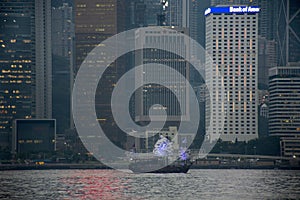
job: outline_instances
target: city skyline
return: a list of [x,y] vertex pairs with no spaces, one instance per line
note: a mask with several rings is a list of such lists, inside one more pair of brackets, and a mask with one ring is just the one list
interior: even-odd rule
[[[215,47],[252,48],[253,52],[242,59],[252,58],[251,63],[244,73],[248,75],[252,73],[255,78],[248,78],[240,79],[240,75],[223,77],[225,84],[235,84],[230,90],[230,98],[241,98],[243,91],[246,99],[242,105],[236,102],[226,109],[228,115],[236,116],[233,121],[238,123],[236,128],[227,127],[227,121],[224,126],[225,130],[235,129],[235,136],[228,140],[235,142],[235,138],[248,141],[249,139],[243,139],[242,132],[251,133],[254,139],[262,135],[268,135],[267,130],[259,127],[260,94],[264,94],[263,98],[268,99],[269,68],[278,66],[289,61],[297,61],[299,39],[297,35],[299,31],[295,25],[299,20],[299,13],[293,0],[287,0],[271,4],[266,0],[248,1],[206,1],[202,4],[197,1],[169,1],[152,3],[146,0],[132,0],[130,4],[126,5],[119,0],[105,2],[96,0],[87,2],[78,0],[70,1],[53,2],[53,7],[49,2],[44,4],[39,1],[32,1],[24,5],[18,14],[10,14],[10,10],[4,9],[10,6],[13,1],[6,1],[2,3],[1,20],[8,24],[3,24],[1,37],[2,57],[1,63],[5,63],[1,69],[1,94],[2,99],[1,110],[1,143],[5,146],[11,145],[12,121],[16,119],[44,118],[48,119],[57,118],[57,133],[63,138],[65,133],[73,129],[70,97],[73,83],[80,65],[91,50],[104,40],[120,32],[133,28],[149,26],[155,26],[161,23],[179,30],[185,29],[183,32],[202,44],[209,44],[208,37],[203,37],[211,32],[205,25],[205,19],[219,14],[213,13],[205,17],[204,12],[209,6],[234,5],[238,7],[244,5],[261,8],[254,24],[249,24],[252,29],[249,33],[256,32],[254,37],[242,43],[244,34],[234,35],[233,39],[223,45],[223,41],[218,41]],[[96,108],[99,112],[98,121],[109,130],[117,133],[115,137],[120,133],[111,115],[109,95],[113,89],[114,85],[126,70],[137,64],[135,59],[129,56],[115,62],[100,83],[106,85],[96,95]],[[193,87],[199,89],[201,80],[197,76],[193,68],[189,69],[187,64],[186,72],[188,80],[193,83]],[[242,107],[248,111],[247,120],[242,123],[239,112]],[[240,88],[245,83],[252,86],[249,94]],[[17,30],[25,33],[15,34],[8,31],[15,27],[24,27]],[[198,54],[191,48],[190,55],[196,63]],[[21,57],[25,64],[18,64],[12,59],[17,56]],[[13,74],[16,69],[22,74],[15,79]],[[265,100],[263,110],[269,109],[269,103]],[[23,83],[25,88],[21,91],[19,86],[18,81]],[[277,29],[287,27],[283,35]],[[251,125],[244,130],[242,127],[244,123]],[[237,69],[243,69],[242,60]],[[224,54],[223,60],[232,58]],[[218,87],[208,82],[214,90]],[[233,36],[230,29],[228,29],[228,36]],[[235,20],[227,25],[235,26]],[[35,18],[28,18],[34,12]],[[234,90],[235,86],[239,87],[239,92]],[[227,91],[223,97],[228,100]],[[239,37],[238,46],[234,44]],[[16,80],[23,77],[27,80]],[[289,16],[281,14],[289,12]],[[249,28],[247,22],[244,28]],[[217,51],[212,57],[217,56]],[[206,51],[212,51],[208,47]],[[232,73],[236,69],[232,67]],[[273,16],[277,20],[272,20]]]
[[0,0],[0,199],[190,199],[300,199],[300,0]]

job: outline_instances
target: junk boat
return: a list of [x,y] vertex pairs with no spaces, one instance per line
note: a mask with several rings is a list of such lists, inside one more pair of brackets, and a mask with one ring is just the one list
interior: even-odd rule
[[[193,163],[190,159],[190,157],[187,149],[183,148],[179,149],[178,153],[173,153],[177,151],[173,151],[172,142],[166,137],[162,136],[156,143],[153,150],[152,154],[151,154],[145,158],[137,158],[134,156],[130,158],[129,169],[135,173],[187,173]],[[170,160],[174,160],[171,163]]]

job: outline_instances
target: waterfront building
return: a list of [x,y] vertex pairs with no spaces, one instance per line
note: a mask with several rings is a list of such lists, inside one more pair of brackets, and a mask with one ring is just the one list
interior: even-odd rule
[[11,1],[1,1],[0,6],[0,85],[0,136],[1,146],[10,146],[11,142],[12,120],[17,119],[44,118],[52,118],[52,68],[51,45],[51,2],[44,0],[13,0]]
[[56,121],[53,119],[18,119],[14,121],[13,128],[12,151],[21,154],[32,153],[51,152],[55,151],[56,147]]
[[270,78],[269,87],[269,129],[270,135],[277,136],[292,136],[300,134],[300,86],[300,62],[296,63],[291,63],[287,66],[282,66],[271,68],[269,74]]
[[[206,127],[211,140],[214,140],[214,134],[217,133],[221,134],[221,139],[225,141],[248,141],[258,137],[258,121],[257,117],[258,109],[257,89],[258,57],[258,18],[259,8],[249,6],[232,6],[228,7],[221,6],[208,8],[205,12],[206,18],[206,49],[208,56],[206,60],[206,83],[210,89],[210,93],[212,104],[206,104]],[[221,124],[224,116],[224,126]],[[207,129],[210,123],[212,129]]]
[[300,135],[295,135],[291,137],[281,137],[280,140],[280,144],[281,156],[286,157],[294,158],[295,159],[300,157]]

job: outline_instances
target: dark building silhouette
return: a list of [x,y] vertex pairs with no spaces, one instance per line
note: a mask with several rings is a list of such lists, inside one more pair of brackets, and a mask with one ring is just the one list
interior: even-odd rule
[[43,0],[27,0],[21,1],[14,0],[10,1],[1,1],[0,6],[0,90],[0,138],[1,146],[10,144],[9,140],[12,126],[12,120],[17,119],[44,118],[51,118],[52,114],[52,74],[51,41],[51,2]]
[[277,46],[277,62],[279,66],[286,66],[290,62],[296,62],[300,61],[299,54],[300,56],[300,25],[299,27],[300,21],[300,2],[297,0],[283,0],[281,1],[276,1],[276,14],[274,19],[276,23],[276,30],[275,30]]
[[[128,6],[125,1],[115,0],[91,0],[87,1],[83,0],[74,0],[75,18],[75,49],[76,53],[75,60],[75,73],[79,69],[81,64],[89,53],[99,44],[106,39],[116,34],[125,30],[128,17],[125,12],[127,10]],[[95,100],[96,104],[95,106],[98,120],[105,133],[108,133],[108,137],[111,137],[112,140],[122,142],[122,139],[120,139],[119,130],[113,118],[111,111],[111,94],[118,79],[124,72],[126,63],[123,61],[118,60],[113,62],[105,72],[99,81]]]
[[52,37],[53,71],[53,116],[57,121],[57,133],[59,134],[64,132],[65,130],[73,127],[72,115],[71,110],[71,92],[74,80],[74,33],[74,26],[73,11],[73,7],[66,3],[64,3],[52,8]]
[[49,120],[45,119],[40,120],[32,119],[23,119],[21,120],[15,120],[13,130],[12,151],[16,153],[31,153],[50,152],[55,151],[56,145],[55,138],[56,140],[56,121],[52,119]]

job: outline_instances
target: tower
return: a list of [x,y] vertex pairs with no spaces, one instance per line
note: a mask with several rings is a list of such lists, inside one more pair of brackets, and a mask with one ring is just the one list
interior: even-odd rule
[[1,23],[0,38],[0,83],[0,131],[1,137],[0,141],[5,141],[6,145],[10,143],[9,141],[12,127],[12,120],[17,119],[44,118],[52,118],[52,68],[51,45],[51,2],[44,0],[35,0],[21,1],[13,0],[11,1],[3,1],[0,5],[0,19]]
[[291,136],[300,134],[300,114],[299,116],[300,108],[300,91],[299,87],[300,83],[300,67],[299,63],[291,63],[287,66],[274,67],[270,69],[269,76],[270,85],[269,90],[270,94],[269,123],[269,129],[270,135],[285,136]]
[[60,133],[64,132],[66,129],[73,128],[73,124],[71,108],[71,93],[74,81],[74,71],[73,67],[74,63],[74,26],[73,11],[73,7],[66,3],[62,4],[52,8],[52,43],[53,65],[53,108],[53,116],[56,120],[57,126],[57,132]]
[[[135,61],[136,66],[143,65],[143,70],[136,71],[136,85],[143,85],[137,92],[136,97],[136,106],[135,121],[149,121],[149,112],[150,108],[156,110],[165,110],[168,115],[168,121],[179,122],[183,119],[185,121],[189,119],[189,91],[186,80],[179,76],[170,76],[170,71],[159,71],[155,66],[147,65],[145,64],[151,63],[168,65],[169,67],[178,71],[187,79],[189,79],[189,64],[185,60],[180,58],[178,55],[174,55],[155,48],[145,49],[135,54]],[[164,29],[152,31],[138,30],[136,33],[136,46],[142,48],[147,45],[153,46],[162,44],[165,45],[173,45],[172,47],[179,50],[189,56],[189,48],[188,43],[180,33],[184,33],[185,29],[180,28],[164,27],[169,29],[169,32]],[[177,94],[183,104],[181,108],[176,100],[176,98],[172,92],[163,86],[152,84],[148,84],[144,85],[148,80],[153,80],[154,77],[172,88],[176,88]],[[151,120],[158,121],[163,121],[163,116],[157,115]],[[159,106],[154,104],[162,104]]]
[[[206,105],[206,113],[211,113],[211,117],[206,117],[206,128],[210,123],[211,127],[209,135],[213,138],[214,133],[220,133],[223,141],[247,141],[258,137],[257,104],[257,76],[258,54],[258,15],[259,7],[237,6],[224,7],[224,6],[208,8],[205,12],[206,18],[206,48],[207,54],[213,59],[211,64],[210,59],[206,59],[206,83],[211,90],[210,94],[212,102]],[[222,127],[223,115],[224,117],[224,127]]]

